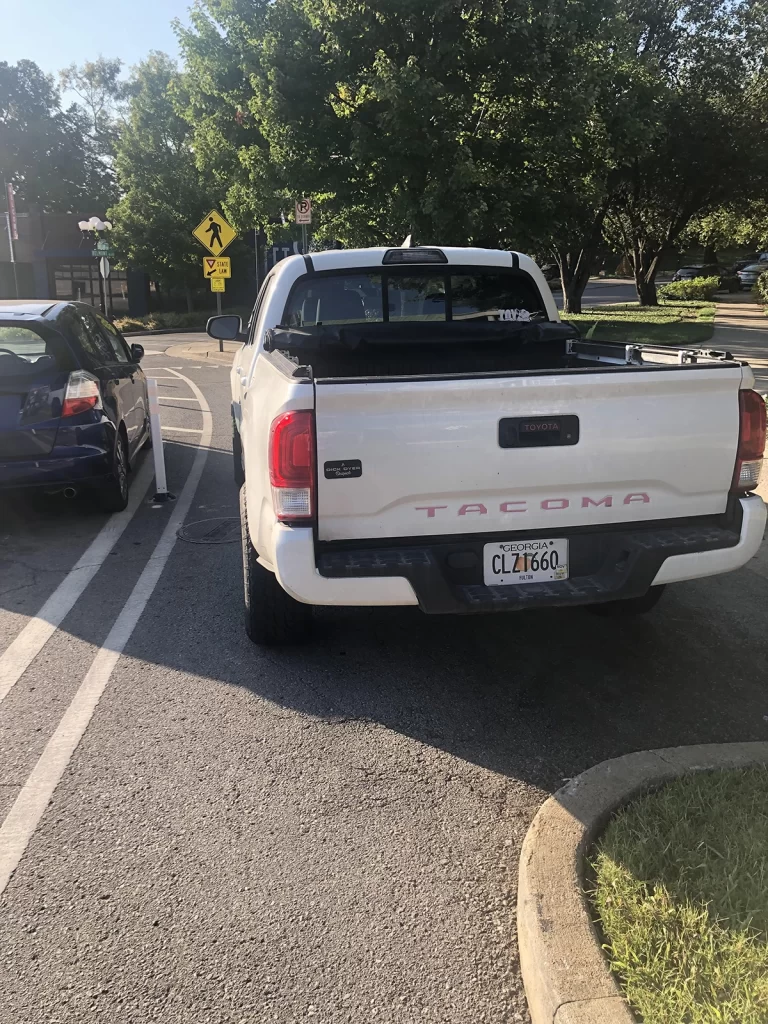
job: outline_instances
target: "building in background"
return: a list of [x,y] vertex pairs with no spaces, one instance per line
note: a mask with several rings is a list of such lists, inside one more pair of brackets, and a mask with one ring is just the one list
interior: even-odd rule
[[[29,211],[17,211],[18,240],[14,244],[19,297],[26,298],[85,301],[97,307],[101,304],[102,287],[97,260],[92,254],[94,237],[79,230],[77,221],[85,217],[75,214],[47,214],[30,207]],[[0,234],[0,298],[16,298],[16,287],[4,212]],[[128,273],[113,270],[107,282],[109,305],[116,315],[125,315],[129,312]]]

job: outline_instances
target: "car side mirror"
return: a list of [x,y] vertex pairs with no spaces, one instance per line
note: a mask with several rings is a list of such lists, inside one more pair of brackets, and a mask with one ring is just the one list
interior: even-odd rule
[[246,340],[246,336],[243,332],[241,318],[236,315],[220,315],[208,319],[206,329],[208,335],[216,340],[227,341],[237,341],[242,342]]
[[141,344],[133,343],[130,347],[131,355],[133,361],[137,363],[141,361],[145,354],[144,348]]

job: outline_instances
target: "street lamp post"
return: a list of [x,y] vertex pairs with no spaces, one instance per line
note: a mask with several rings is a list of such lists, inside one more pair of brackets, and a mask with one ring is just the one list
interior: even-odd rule
[[93,232],[96,243],[91,255],[96,258],[99,275],[100,302],[104,316],[108,318],[111,305],[111,290],[109,286],[110,265],[109,258],[112,254],[111,248],[105,239],[99,238],[99,233],[111,231],[112,225],[110,221],[103,220],[94,216],[87,220],[82,220],[77,223],[82,232]]

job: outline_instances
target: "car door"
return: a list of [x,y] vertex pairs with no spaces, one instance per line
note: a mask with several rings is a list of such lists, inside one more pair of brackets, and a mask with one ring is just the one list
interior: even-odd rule
[[239,432],[242,412],[242,402],[251,376],[254,359],[258,352],[259,340],[264,327],[263,315],[268,305],[268,301],[274,286],[275,276],[271,273],[265,280],[259,293],[250,318],[248,328],[248,340],[236,354],[231,373],[232,413],[235,427]]
[[129,434],[129,445],[131,453],[143,442],[149,422],[147,386],[146,377],[139,363],[134,359],[128,344],[112,323],[96,312],[94,316],[100,329],[112,351],[118,365],[128,366],[132,385],[132,407],[130,415],[126,419],[126,424]]
[[121,422],[125,425],[130,451],[136,435],[136,426],[134,388],[130,364],[126,355],[119,359],[109,341],[106,333],[101,330],[94,310],[84,305],[77,305],[76,310],[79,331],[83,336],[82,344],[92,362],[92,369],[100,381],[103,403],[108,416],[112,419],[116,426]]

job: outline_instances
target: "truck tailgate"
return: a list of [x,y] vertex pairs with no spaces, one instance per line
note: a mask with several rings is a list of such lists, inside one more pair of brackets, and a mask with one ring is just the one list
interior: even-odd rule
[[318,458],[318,538],[325,541],[445,535],[579,527],[724,513],[736,456],[739,427],[738,393],[743,373],[739,365],[577,371],[484,378],[362,381],[317,380],[315,387]]

